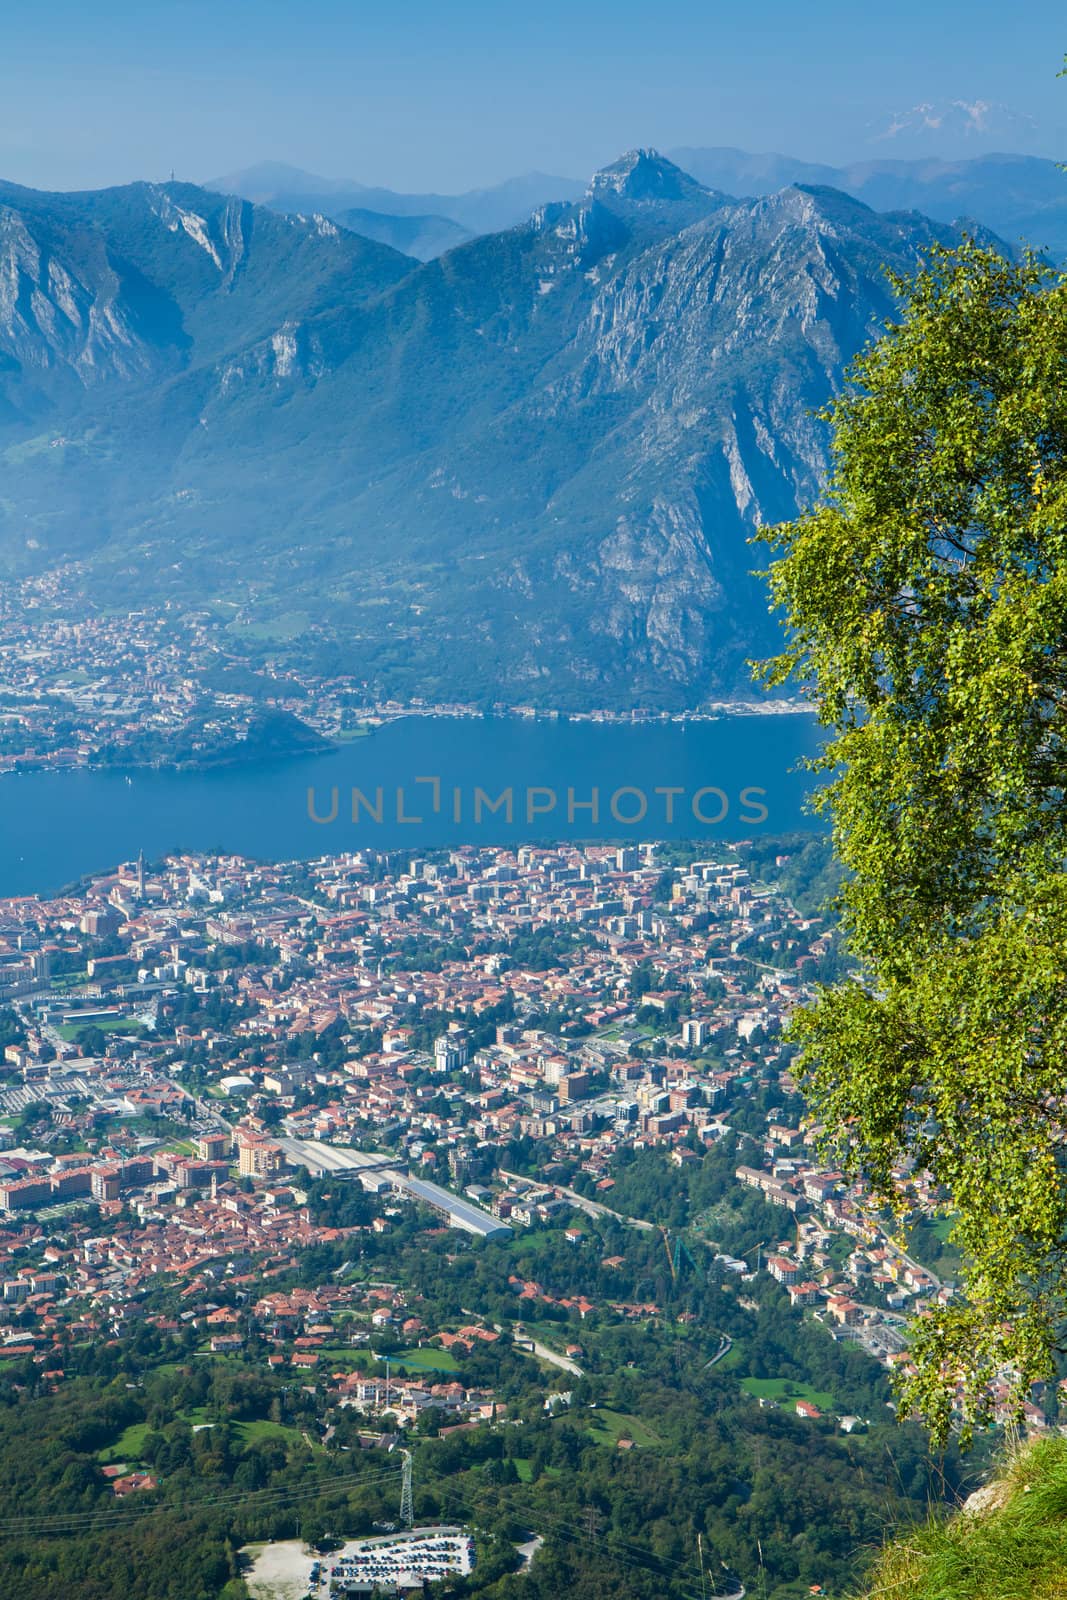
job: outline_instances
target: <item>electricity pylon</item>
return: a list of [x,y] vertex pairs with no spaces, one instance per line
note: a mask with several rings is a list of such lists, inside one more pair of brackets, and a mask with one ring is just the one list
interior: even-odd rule
[[400,1512],[401,1523],[408,1528],[412,1528],[414,1520],[413,1507],[412,1474],[412,1457],[410,1452],[405,1451],[402,1473],[402,1488]]

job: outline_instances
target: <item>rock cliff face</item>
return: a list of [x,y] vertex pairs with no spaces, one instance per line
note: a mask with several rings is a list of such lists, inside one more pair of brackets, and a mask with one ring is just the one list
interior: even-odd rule
[[692,704],[746,684],[745,659],[773,643],[749,537],[758,526],[790,516],[819,492],[827,441],[813,413],[840,386],[844,364],[893,314],[885,267],[906,270],[951,230],[914,215],[881,216],[833,189],[793,188],[753,201],[729,201],[652,152],[634,151],[596,176],[583,200],[541,208],[526,225],[469,242],[423,265],[322,220],[287,217],[179,184],[50,197],[0,186],[0,453],[0,559],[10,570],[80,555],[113,595],[146,570],[154,593],[194,601],[219,592],[265,616],[300,605],[313,619],[304,647],[394,693],[536,697],[550,704]]
[[186,185],[137,184],[90,194],[45,194],[0,183],[0,365],[12,405],[53,392],[69,404],[80,388],[94,390],[116,381],[127,385],[184,369],[269,331],[279,307],[314,309],[329,290],[355,298],[377,292],[406,274],[412,264],[397,252],[359,239],[324,218],[281,217],[235,198],[209,194]]

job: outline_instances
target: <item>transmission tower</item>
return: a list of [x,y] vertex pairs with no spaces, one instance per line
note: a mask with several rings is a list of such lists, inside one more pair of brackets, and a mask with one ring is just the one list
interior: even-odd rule
[[408,1528],[412,1528],[414,1520],[413,1507],[412,1476],[412,1458],[410,1452],[404,1452],[404,1459],[402,1473],[402,1488],[400,1512],[401,1523]]

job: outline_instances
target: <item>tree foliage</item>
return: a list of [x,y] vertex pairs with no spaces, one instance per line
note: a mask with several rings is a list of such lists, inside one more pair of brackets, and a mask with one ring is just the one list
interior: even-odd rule
[[913,281],[901,284],[903,317],[854,365],[851,387],[826,413],[834,431],[834,471],[825,504],[765,536],[777,552],[768,581],[789,633],[785,653],[761,669],[769,683],[805,680],[830,738],[816,766],[829,776],[814,802],[831,816],[836,851],[849,873],[838,900],[849,947],[862,966],[862,980],[823,989],[795,1023],[812,1111],[826,1125],[833,1153],[903,1211],[910,1179],[927,1172],[955,1219],[953,1238],[965,1260],[966,1299],[918,1320],[913,1348],[917,1373],[904,1382],[903,1398],[944,1434],[958,1398],[967,1429],[988,1413],[993,1379],[1011,1373],[1018,1391],[1051,1372],[1067,1309],[1067,1180],[1063,1151],[1064,1062],[1067,1058],[1067,807],[1064,796],[1067,719],[1067,281],[1033,258],[1015,264],[972,243],[935,253]]

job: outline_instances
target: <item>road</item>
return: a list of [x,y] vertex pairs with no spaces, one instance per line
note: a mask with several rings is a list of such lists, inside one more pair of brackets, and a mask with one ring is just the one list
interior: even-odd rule
[[528,1568],[545,1542],[543,1535],[536,1535],[524,1544],[515,1547],[522,1558],[523,1569]]
[[720,1334],[720,1345],[716,1353],[705,1365],[703,1371],[716,1365],[733,1348],[733,1342],[731,1338],[724,1334]]
[[235,1124],[230,1123],[222,1114],[216,1101],[198,1097],[194,1097],[194,1104],[198,1113],[208,1125],[221,1124],[223,1130],[233,1136],[236,1130]]
[[516,1341],[516,1347],[529,1353],[577,1377],[584,1377],[584,1371],[575,1361],[559,1354],[535,1339],[524,1333],[516,1333],[514,1326],[507,1330],[502,1324],[493,1323],[495,1329],[499,1334],[509,1330]]
[[[591,1200],[572,1189],[558,1184],[546,1184],[545,1188],[551,1188],[571,1201],[575,1208],[594,1218],[601,1216],[609,1216],[622,1223],[643,1230],[652,1230],[657,1225],[644,1219],[627,1216],[600,1203]],[[537,1180],[523,1177],[509,1172],[504,1169],[497,1169],[502,1178],[525,1185],[536,1186]]]
[[866,1212],[861,1212],[864,1221],[876,1230],[882,1245],[893,1253],[896,1257],[915,1270],[924,1273],[930,1278],[938,1292],[943,1288],[942,1282],[931,1269],[908,1254],[887,1232],[883,1223],[876,1217]]

